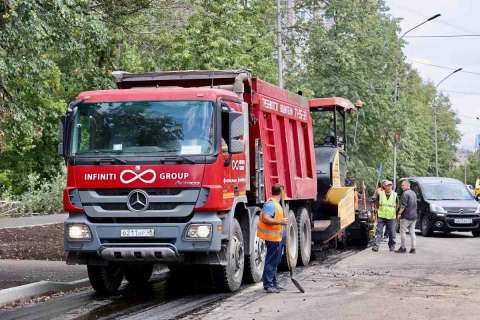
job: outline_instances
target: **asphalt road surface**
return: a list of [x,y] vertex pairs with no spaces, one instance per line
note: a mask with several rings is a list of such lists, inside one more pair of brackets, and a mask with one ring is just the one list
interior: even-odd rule
[[265,294],[260,284],[244,287],[239,293],[231,295],[200,292],[187,288],[189,293],[174,297],[168,293],[166,282],[169,273],[160,273],[146,290],[138,291],[125,287],[115,296],[96,296],[91,289],[53,297],[45,301],[25,305],[6,310],[0,310],[0,319],[182,319],[189,320],[256,319],[317,319],[390,319],[479,319],[480,309],[480,239],[473,238],[468,234],[453,234],[448,236],[440,235],[430,238],[418,237],[417,255],[389,253],[385,244],[377,254],[368,249],[361,251],[349,250],[329,257],[324,261],[316,261],[309,267],[298,270],[297,278],[307,290],[305,294],[298,293],[285,274],[281,275],[281,283],[289,290],[280,294]]
[[436,235],[431,238],[418,237],[417,254],[401,254],[389,252],[385,244],[377,254],[368,249],[340,260],[338,263],[327,266],[319,265],[305,269],[299,278],[308,293],[303,294],[297,293],[292,285],[286,282],[288,291],[280,294],[260,295],[258,287],[252,287],[219,303],[183,318],[189,320],[256,319],[298,319],[385,320],[406,319],[410,320],[435,319],[480,319],[480,238],[472,238],[470,234]]

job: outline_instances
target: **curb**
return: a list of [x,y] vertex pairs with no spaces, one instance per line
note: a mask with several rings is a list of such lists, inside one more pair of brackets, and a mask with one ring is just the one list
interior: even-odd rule
[[89,279],[87,278],[76,280],[77,281],[67,282],[41,281],[20,286],[0,290],[0,307],[19,301],[23,301],[34,297],[58,292],[63,291],[71,290],[87,286],[89,285]]

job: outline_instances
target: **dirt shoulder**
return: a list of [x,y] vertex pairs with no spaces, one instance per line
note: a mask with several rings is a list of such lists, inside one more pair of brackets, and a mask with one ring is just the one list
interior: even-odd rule
[[40,260],[65,260],[63,244],[63,224],[51,224],[51,225],[17,228],[12,228],[0,229],[0,259]]

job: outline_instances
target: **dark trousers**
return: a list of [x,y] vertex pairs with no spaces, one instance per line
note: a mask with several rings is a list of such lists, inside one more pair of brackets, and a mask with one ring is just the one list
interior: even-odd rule
[[389,237],[388,245],[391,247],[395,246],[395,242],[396,230],[395,231],[396,224],[396,220],[394,219],[391,220],[389,219],[378,218],[377,225],[375,242],[375,246],[379,246],[382,240],[384,227],[386,228],[387,233]]
[[280,242],[266,241],[265,242],[267,250],[266,256],[265,265],[262,278],[263,282],[264,289],[275,287],[277,286],[277,282],[276,275],[278,266],[281,261],[283,249],[283,245],[284,245],[283,241]]

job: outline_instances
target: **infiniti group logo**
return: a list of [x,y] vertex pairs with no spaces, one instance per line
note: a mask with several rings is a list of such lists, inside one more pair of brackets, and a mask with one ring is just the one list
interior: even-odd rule
[[122,171],[120,175],[120,181],[125,184],[128,184],[137,180],[139,180],[145,183],[152,183],[155,181],[156,177],[156,172],[152,169],[148,169],[140,173],[136,173],[135,171],[126,169],[128,170],[126,170]]
[[[136,166],[134,170],[128,169],[121,171],[119,175],[116,173],[84,173],[84,181],[116,181],[118,176],[121,183],[125,184],[129,184],[138,180],[146,184],[150,184],[155,182],[158,176],[158,180],[173,180],[177,182],[177,185],[181,181],[186,181],[183,183],[188,184],[190,179],[191,175],[188,171],[174,172],[161,172],[157,173],[154,169],[147,169],[141,172],[140,172],[140,166]],[[235,166],[241,167],[240,162]],[[195,184],[198,182],[192,182]]]
[[148,195],[145,191],[137,189],[135,189],[130,192],[127,199],[127,207],[128,207],[130,211],[144,211],[148,208],[149,204]]

